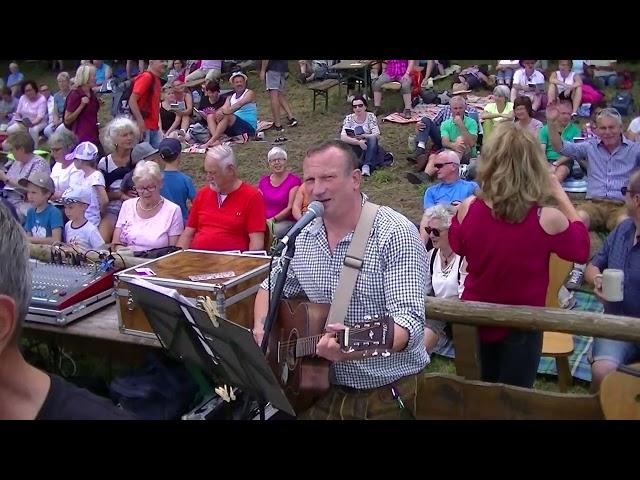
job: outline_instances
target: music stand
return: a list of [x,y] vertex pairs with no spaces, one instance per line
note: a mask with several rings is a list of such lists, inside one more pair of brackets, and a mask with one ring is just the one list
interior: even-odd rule
[[196,307],[174,290],[164,288],[143,280],[128,281],[131,294],[135,302],[144,312],[151,326],[163,347],[179,359],[195,365],[211,376],[215,383],[239,388],[244,394],[257,401],[260,406],[269,403],[276,408],[295,417],[294,411],[270,368],[262,351],[256,343],[250,330],[216,315],[218,326],[214,326],[205,310]]

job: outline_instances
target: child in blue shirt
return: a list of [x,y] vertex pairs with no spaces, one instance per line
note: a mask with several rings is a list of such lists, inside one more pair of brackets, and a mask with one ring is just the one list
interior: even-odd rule
[[179,166],[181,150],[181,144],[179,140],[172,138],[166,138],[161,141],[158,149],[160,156],[164,163],[163,181],[163,185],[160,192],[163,197],[180,206],[183,218],[186,222],[188,215],[187,200],[192,201],[197,193],[191,177],[179,171]]
[[61,242],[62,238],[63,217],[61,212],[54,206],[49,204],[49,200],[55,189],[54,182],[46,172],[34,172],[28,178],[20,180],[19,184],[27,189],[27,198],[31,206],[27,212],[24,228],[31,243],[36,244],[52,244],[56,242]]

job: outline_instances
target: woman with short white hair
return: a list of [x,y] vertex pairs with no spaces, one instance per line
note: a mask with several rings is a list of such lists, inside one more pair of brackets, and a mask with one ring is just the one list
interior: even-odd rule
[[[448,238],[448,233],[455,211],[454,207],[438,204],[425,210],[420,226],[421,234],[424,230],[430,239],[434,248],[427,253],[428,271],[426,289],[427,295],[439,298],[458,298],[464,283],[464,276],[462,271],[463,259],[452,250]],[[451,337],[450,330],[445,322],[427,318],[424,338],[426,350],[430,353],[435,349],[441,349]]]
[[494,88],[493,93],[494,101],[486,105],[483,112],[480,115],[482,123],[484,139],[489,137],[492,127],[496,124],[506,120],[513,120],[514,116],[513,109],[513,102],[510,101],[510,89],[505,85],[499,85]]
[[96,84],[96,68],[92,65],[82,65],[77,69],[74,81],[74,88],[70,91],[66,100],[66,105],[64,113],[64,124],[75,133],[78,138],[79,142],[89,141],[95,144],[100,148],[98,125],[98,114],[100,106],[99,102],[93,90]]
[[120,186],[124,176],[135,168],[131,155],[140,135],[139,129],[136,123],[127,117],[117,117],[109,122],[102,132],[102,144],[108,155],[101,158],[98,164],[98,168],[104,175],[107,193],[109,200],[105,213],[102,217],[99,228],[101,235],[107,239],[112,238],[113,233],[123,201],[130,197],[122,193]]
[[263,176],[258,183],[258,188],[263,194],[266,211],[267,225],[273,229],[273,234],[278,238],[282,238],[295,222],[292,213],[292,209],[297,191],[302,183],[301,179],[287,168],[287,154],[285,150],[279,147],[274,147],[267,153],[267,158],[270,175]]
[[136,166],[133,172],[133,180],[138,197],[124,201],[119,214],[113,235],[112,246],[119,250],[125,248],[134,251],[142,251],[176,245],[178,239],[184,228],[180,207],[174,203],[164,198],[160,194],[163,178],[159,167],[155,162],[141,160]]

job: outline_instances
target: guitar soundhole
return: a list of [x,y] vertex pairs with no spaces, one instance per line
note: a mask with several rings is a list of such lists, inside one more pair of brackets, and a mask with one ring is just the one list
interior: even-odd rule
[[296,345],[298,337],[297,330],[293,329],[290,333],[285,350],[285,361],[289,369],[293,370],[296,366]]

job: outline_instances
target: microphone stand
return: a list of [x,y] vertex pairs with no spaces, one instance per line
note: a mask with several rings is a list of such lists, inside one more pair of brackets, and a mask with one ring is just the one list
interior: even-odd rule
[[264,334],[261,345],[261,348],[266,356],[269,341],[270,331],[277,315],[278,308],[287,276],[289,265],[295,254],[295,242],[296,237],[290,238],[287,246],[286,251],[283,255],[282,268],[276,280],[270,300],[268,313],[265,319],[264,326]]

